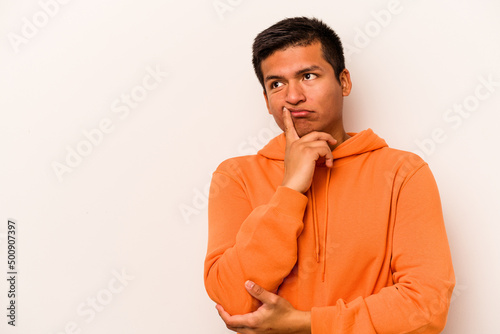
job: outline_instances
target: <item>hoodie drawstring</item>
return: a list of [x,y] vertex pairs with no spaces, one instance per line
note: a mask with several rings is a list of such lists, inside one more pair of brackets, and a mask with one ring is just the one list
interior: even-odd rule
[[326,281],[325,280],[326,266],[327,244],[327,235],[328,229],[327,231],[328,223],[328,213],[329,215],[328,209],[329,205],[328,204],[328,200],[329,186],[331,174],[331,169],[327,167],[327,175],[325,193],[325,213],[324,234],[324,238],[323,261],[322,282]]
[[[323,259],[322,278],[323,283],[325,279],[326,267],[327,244],[328,210],[328,194],[329,186],[331,175],[331,169],[327,167],[327,172],[325,194],[325,204],[324,206],[325,210],[324,233]],[[320,261],[320,252],[319,233],[318,229],[319,229],[318,223],[316,202],[313,185],[311,184],[309,193],[310,193],[312,213],[313,227],[314,231],[315,253],[315,258],[317,263],[321,262]]]
[[311,203],[312,211],[313,225],[314,231],[315,251],[315,258],[317,263],[319,263],[319,255],[320,251],[319,246],[319,236],[317,218],[317,214],[315,198],[313,187],[311,183],[310,189]]

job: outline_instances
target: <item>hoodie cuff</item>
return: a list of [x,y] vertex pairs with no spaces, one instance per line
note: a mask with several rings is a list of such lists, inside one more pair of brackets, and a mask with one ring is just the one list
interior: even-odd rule
[[278,186],[277,190],[271,199],[269,205],[274,208],[278,211],[286,215],[295,217],[302,220],[307,205],[308,199],[305,195],[297,191],[287,187],[282,186]]

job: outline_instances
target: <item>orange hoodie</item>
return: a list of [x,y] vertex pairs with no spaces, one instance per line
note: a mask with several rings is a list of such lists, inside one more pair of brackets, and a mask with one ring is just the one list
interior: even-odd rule
[[312,334],[349,333],[440,333],[445,325],[450,300],[455,281],[437,186],[428,165],[417,155],[389,148],[385,142],[369,129],[356,134],[333,150],[334,164],[332,168],[316,167],[311,188],[305,194],[280,186],[284,172],[285,138],[283,133],[273,139],[256,155],[233,158],[222,163],[213,174],[209,203],[209,239],[204,274],[206,289],[211,299],[220,304],[232,315],[251,312],[260,305],[244,289],[244,281],[250,280],[285,298],[297,309],[311,312]]

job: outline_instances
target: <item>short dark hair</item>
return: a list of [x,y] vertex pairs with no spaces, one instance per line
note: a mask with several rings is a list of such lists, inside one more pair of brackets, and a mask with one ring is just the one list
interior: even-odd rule
[[319,41],[322,47],[323,57],[333,68],[338,81],[340,82],[340,74],[345,68],[345,62],[342,44],[337,34],[327,25],[317,18],[295,17],[282,20],[261,32],[256,37],[253,44],[253,56],[252,60],[255,72],[262,86],[265,90],[264,80],[261,65],[262,61],[273,54],[276,51],[295,46],[307,46],[315,42]]

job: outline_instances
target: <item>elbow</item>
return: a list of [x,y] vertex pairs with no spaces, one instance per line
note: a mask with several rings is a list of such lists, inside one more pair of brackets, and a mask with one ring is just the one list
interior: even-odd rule
[[409,320],[412,327],[416,329],[412,332],[419,333],[425,332],[431,334],[436,333],[440,333],[444,330],[447,320],[448,313],[455,281],[453,277],[453,279],[444,283],[442,289],[438,292],[433,293],[430,299],[410,316]]
[[245,314],[253,311],[257,309],[259,305],[258,301],[250,296],[244,287],[244,283],[226,281],[217,274],[216,270],[210,270],[205,273],[204,281],[205,289],[210,299],[224,308],[230,315]]

